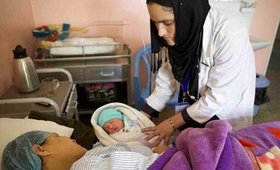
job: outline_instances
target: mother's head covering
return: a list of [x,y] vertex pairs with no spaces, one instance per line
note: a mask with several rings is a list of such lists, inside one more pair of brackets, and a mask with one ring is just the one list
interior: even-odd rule
[[202,33],[204,22],[209,11],[210,7],[208,0],[147,0],[147,3],[153,2],[163,6],[169,7],[173,8],[175,19],[176,26],[175,45],[173,46],[168,46],[165,42],[163,38],[158,36],[158,31],[154,23],[151,20],[151,37],[152,53],[158,53],[161,46],[167,46],[169,54],[170,61],[175,79],[181,83],[185,82],[185,79],[189,72],[192,72],[192,77],[198,74],[196,67],[197,63],[197,59],[199,55],[201,50],[202,41]]
[[2,169],[5,170],[41,170],[41,167],[42,163],[40,157],[36,155],[32,148],[34,144],[38,144],[41,145],[45,140],[48,137],[52,134],[51,132],[39,131],[32,131],[23,134],[12,141],[5,147],[2,158]]

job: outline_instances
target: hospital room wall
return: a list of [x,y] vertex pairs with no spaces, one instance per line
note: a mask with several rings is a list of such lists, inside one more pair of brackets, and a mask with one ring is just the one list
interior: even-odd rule
[[27,52],[30,56],[34,56],[35,44],[35,39],[32,38],[31,30],[35,27],[34,18],[32,13],[31,4],[29,0],[0,0],[0,60],[0,96],[12,83],[12,68],[13,54],[12,50],[19,44],[26,48]]
[[269,61],[273,46],[274,42],[277,32],[279,23],[280,15],[280,1],[278,0],[258,0],[256,10],[255,10],[251,25],[250,34],[251,35],[255,37],[260,38],[266,41],[271,43],[271,45],[265,48],[255,52],[256,64],[256,68],[258,73],[265,75]]
[[[0,73],[0,81],[5,83],[0,83],[0,94],[9,86],[11,85],[12,79],[12,68],[11,64],[12,60],[12,50],[17,43],[22,43],[28,50],[29,54],[33,55],[32,53],[35,47],[34,40],[29,33],[34,27],[40,26],[46,24],[53,24],[70,23],[72,27],[81,26],[86,26],[91,22],[97,20],[123,20],[126,25],[124,31],[124,40],[130,47],[132,51],[132,57],[145,44],[150,42],[149,31],[149,17],[146,8],[145,0],[82,0],[78,1],[72,0],[51,0],[47,1],[43,0],[31,0],[27,1],[15,0],[6,1],[2,0],[0,8],[0,16],[8,16],[6,17],[0,17],[0,30],[9,30],[6,33],[0,32]],[[278,25],[280,9],[280,0],[258,0],[257,7],[253,19],[250,34],[254,36],[270,42],[274,42],[275,33]],[[272,45],[266,48],[256,52],[256,67],[258,72],[265,75],[267,64],[269,60]],[[8,75],[2,75],[3,71]]]

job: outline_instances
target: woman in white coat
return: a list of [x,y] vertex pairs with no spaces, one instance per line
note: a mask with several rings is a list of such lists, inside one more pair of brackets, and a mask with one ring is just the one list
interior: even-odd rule
[[[208,122],[215,119],[226,120],[232,125],[234,131],[252,125],[253,110],[255,94],[255,81],[256,77],[254,55],[246,26],[242,18],[239,14],[211,8],[207,0],[147,0],[147,6],[151,21],[151,35],[152,53],[158,53],[163,46],[167,47],[168,51],[168,59],[162,59],[161,67],[158,71],[155,88],[152,93],[146,100],[146,104],[141,111],[148,117],[157,117],[171,98],[176,88],[176,81],[181,84],[178,106],[175,106],[180,109],[177,114],[159,124],[158,126],[142,129],[143,132],[152,132],[146,139],[147,140],[159,135],[158,139],[154,144],[156,147],[162,139],[166,143],[176,128],[182,130],[188,127],[203,127]],[[185,103],[185,100],[190,104],[189,108]]]

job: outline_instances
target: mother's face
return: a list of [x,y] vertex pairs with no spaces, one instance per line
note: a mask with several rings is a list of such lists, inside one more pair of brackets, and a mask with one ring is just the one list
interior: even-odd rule
[[156,3],[151,3],[147,4],[148,11],[151,19],[155,24],[158,30],[158,35],[161,37],[163,37],[167,44],[171,46],[175,45],[175,19],[172,8],[162,6]]

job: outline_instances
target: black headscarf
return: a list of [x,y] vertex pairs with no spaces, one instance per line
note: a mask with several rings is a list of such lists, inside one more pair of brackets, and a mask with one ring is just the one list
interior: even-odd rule
[[197,89],[198,79],[198,62],[200,58],[201,53],[202,41],[202,36],[203,26],[207,15],[210,9],[210,4],[209,6],[208,0],[147,0],[147,3],[152,2],[156,3],[160,5],[173,8],[175,19],[176,26],[175,45],[171,46],[167,45],[164,39],[158,36],[158,31],[153,21],[151,21],[150,25],[151,37],[152,53],[157,53],[160,51],[160,47],[165,46],[168,48],[169,57],[172,68],[172,71],[176,80],[183,84],[189,72],[191,75],[191,80],[189,86],[189,90],[192,86]]

